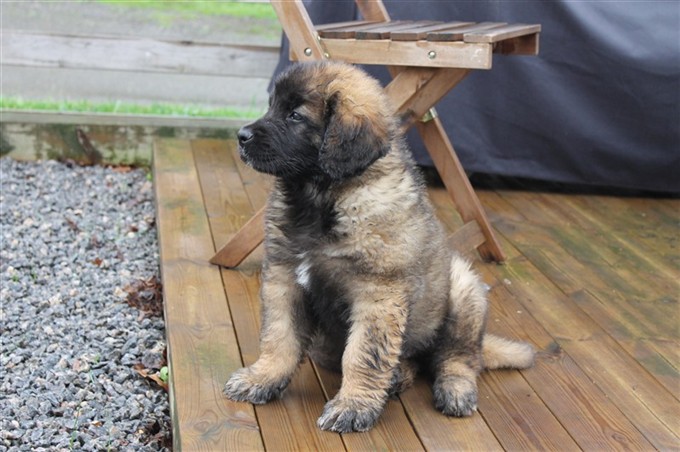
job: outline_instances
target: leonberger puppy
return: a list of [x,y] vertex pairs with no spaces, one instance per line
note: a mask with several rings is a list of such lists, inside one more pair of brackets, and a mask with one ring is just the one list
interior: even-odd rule
[[262,404],[282,394],[300,363],[308,353],[319,365],[342,370],[342,385],[336,396],[326,404],[317,424],[321,429],[342,432],[369,430],[379,418],[389,396],[401,392],[412,383],[419,366],[431,373],[435,407],[448,416],[469,416],[477,409],[477,377],[482,369],[531,367],[535,355],[530,344],[510,341],[485,333],[487,303],[484,287],[467,262],[447,245],[447,237],[429,201],[424,181],[401,135],[399,120],[378,82],[360,69],[346,64],[327,62],[295,65],[279,76],[274,85],[267,113],[260,119],[239,129],[238,136],[241,159],[256,170],[276,177],[266,210],[265,241],[261,288],[262,318],[259,359],[252,365],[234,372],[225,386],[225,394],[232,400]]

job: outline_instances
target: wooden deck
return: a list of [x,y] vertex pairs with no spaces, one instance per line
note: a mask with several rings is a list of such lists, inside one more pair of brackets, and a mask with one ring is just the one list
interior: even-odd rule
[[[514,191],[479,191],[479,195],[509,257],[505,265],[475,263],[491,289],[489,327],[493,332],[529,341],[542,351],[535,367],[525,371],[495,371],[482,374],[478,414],[466,419],[446,418],[433,408],[429,385],[423,380],[388,405],[377,426],[369,433],[339,435],[318,430],[315,423],[326,400],[338,390],[340,378],[305,361],[282,399],[260,407],[224,399],[221,390],[231,371],[254,362],[258,355],[260,251],[255,252],[238,270],[219,270],[207,261],[266,199],[268,180],[241,165],[233,142],[216,140],[159,140],[155,145],[154,165],[171,380],[170,390],[176,450],[527,450],[613,450],[676,450],[680,448],[680,323],[678,301],[680,290],[680,200],[533,193]],[[431,188],[431,196],[445,224],[455,226],[459,220],[444,189]]]

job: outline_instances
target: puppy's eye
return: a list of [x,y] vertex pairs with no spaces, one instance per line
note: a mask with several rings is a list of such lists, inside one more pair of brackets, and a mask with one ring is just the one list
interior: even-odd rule
[[294,122],[299,122],[303,120],[304,118],[303,116],[296,111],[292,111],[288,117],[288,119],[289,119]]

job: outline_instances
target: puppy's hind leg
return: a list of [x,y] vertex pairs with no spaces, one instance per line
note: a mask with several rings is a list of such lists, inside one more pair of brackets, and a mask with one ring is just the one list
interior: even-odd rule
[[433,390],[435,406],[446,415],[462,417],[471,415],[477,408],[477,385],[476,380],[483,367],[482,350],[482,341],[486,325],[487,303],[484,291],[479,279],[466,261],[458,256],[453,256],[451,263],[451,286],[449,296],[448,316],[441,328],[433,357],[435,379]]
[[309,324],[304,311],[301,288],[293,281],[290,270],[281,266],[272,266],[264,269],[261,293],[262,303],[262,326],[260,336],[260,357],[253,365],[240,369],[233,373],[224,388],[225,396],[236,401],[245,401],[256,404],[263,404],[276,397],[280,397],[287,386],[304,355],[309,342]]

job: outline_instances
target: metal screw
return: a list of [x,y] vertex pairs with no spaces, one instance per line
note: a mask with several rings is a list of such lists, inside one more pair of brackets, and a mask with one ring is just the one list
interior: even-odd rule
[[437,55],[435,51],[434,50],[430,50],[428,53],[428,58],[432,60],[436,58]]
[[328,52],[324,52],[324,54],[323,54],[325,59],[330,59],[330,54]]
[[304,54],[307,56],[311,56],[312,54],[312,49],[310,48],[305,48],[304,50]]

